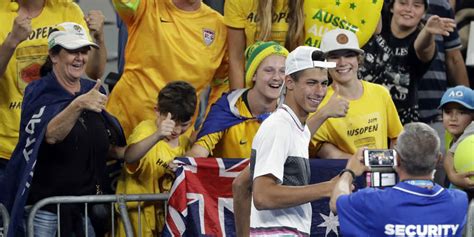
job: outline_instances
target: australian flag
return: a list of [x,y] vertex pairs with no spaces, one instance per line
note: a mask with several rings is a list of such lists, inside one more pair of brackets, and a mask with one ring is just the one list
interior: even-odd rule
[[[178,158],[181,166],[177,171],[176,178],[170,194],[168,212],[163,236],[235,236],[232,193],[232,181],[249,163],[248,159],[197,158],[196,158]],[[339,236],[339,223],[337,217],[329,210],[329,198],[312,202],[313,213],[312,217],[311,236]],[[338,174],[346,165],[347,160],[330,160],[310,159],[312,177],[311,183],[323,182],[329,180]],[[362,179],[358,179],[355,186],[361,188],[364,184]]]

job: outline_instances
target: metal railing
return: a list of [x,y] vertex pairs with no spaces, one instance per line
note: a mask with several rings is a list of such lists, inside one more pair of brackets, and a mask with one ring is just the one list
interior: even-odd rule
[[[88,217],[88,203],[110,203],[111,207],[111,219],[112,221],[111,236],[115,236],[115,224],[114,220],[115,218],[114,203],[117,203],[119,211],[125,230],[126,236],[130,237],[134,236],[132,225],[129,218],[126,202],[137,202],[141,201],[145,202],[162,201],[167,201],[169,197],[169,194],[137,194],[133,195],[97,195],[75,196],[59,196],[46,198],[38,202],[32,207],[27,219],[27,231],[28,237],[34,237],[34,218],[37,212],[43,207],[47,205],[56,204],[57,206],[57,219],[58,217],[57,230],[58,236],[60,236],[60,204],[69,204],[73,203],[84,204],[84,209],[85,217]],[[85,230],[89,229],[88,221],[84,221]],[[139,204],[138,209],[140,214],[141,207]],[[88,232],[85,231],[86,236],[88,236]]]
[[8,233],[9,215],[8,211],[5,206],[1,203],[0,204],[0,215],[2,222],[2,227],[0,227],[0,237],[6,237],[7,233]]

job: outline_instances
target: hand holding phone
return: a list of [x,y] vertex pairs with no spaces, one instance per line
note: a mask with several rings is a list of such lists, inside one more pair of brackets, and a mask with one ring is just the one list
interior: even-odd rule
[[393,149],[368,149],[364,150],[364,161],[365,165],[371,168],[371,171],[393,171],[395,166],[397,165],[396,160],[396,151]]

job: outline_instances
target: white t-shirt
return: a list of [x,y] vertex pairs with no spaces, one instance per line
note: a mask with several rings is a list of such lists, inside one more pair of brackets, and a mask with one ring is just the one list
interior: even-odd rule
[[[253,179],[260,176],[271,174],[277,178],[282,185],[297,186],[308,185],[311,177],[308,156],[308,146],[311,138],[309,130],[307,126],[302,124],[292,110],[286,104],[281,107],[262,123],[253,141],[251,159],[251,168],[253,175]],[[250,231],[250,236],[273,236],[278,235],[293,236],[309,236],[311,224],[311,218],[312,212],[310,203],[303,204],[289,208],[270,210],[256,210],[252,199]]]

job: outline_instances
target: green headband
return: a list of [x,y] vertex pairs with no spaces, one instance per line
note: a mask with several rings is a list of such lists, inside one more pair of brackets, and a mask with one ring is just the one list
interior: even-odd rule
[[267,57],[273,54],[280,55],[286,57],[289,53],[287,49],[283,47],[279,44],[273,41],[264,42],[258,41],[247,48],[245,52],[246,63],[245,68],[245,72],[246,70],[245,76],[244,87],[248,88],[253,86],[252,79],[257,69],[262,61]]

